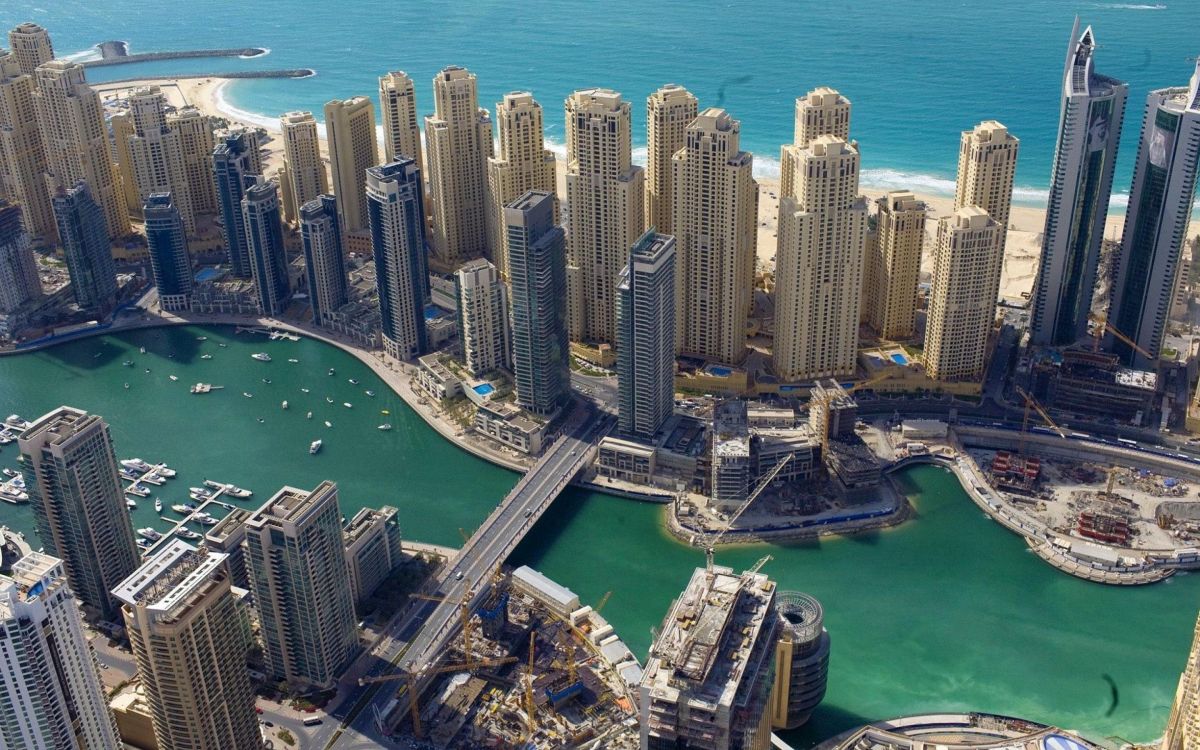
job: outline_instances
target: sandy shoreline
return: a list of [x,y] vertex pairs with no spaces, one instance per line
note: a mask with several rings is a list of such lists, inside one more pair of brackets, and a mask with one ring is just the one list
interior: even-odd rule
[[[222,92],[232,79],[201,78],[172,81],[129,82],[118,84],[98,84],[94,87],[105,99],[120,96],[140,85],[158,85],[165,93],[173,106],[192,105],[206,114],[251,127],[264,127],[272,133],[279,133],[278,121],[240,111],[225,100]],[[1009,232],[1001,282],[1001,296],[1015,301],[1030,293],[1036,271],[1045,216],[1045,208],[1014,204],[1011,211]],[[778,208],[778,178],[759,177],[758,255],[760,268],[772,268],[776,247],[776,227]],[[927,242],[922,264],[922,277],[926,278],[932,263],[932,247],[938,219],[952,212],[953,198],[949,196],[911,191],[928,205]],[[275,138],[263,147],[264,165],[270,176],[283,162],[281,139]],[[1119,239],[1124,220],[1123,214],[1110,212],[1105,233],[1106,238]],[[559,156],[558,187],[561,196],[565,192],[563,178],[566,162]],[[871,200],[881,197],[887,190],[866,188],[862,192]],[[321,143],[322,157],[328,165],[327,144],[322,136]],[[958,156],[951,152],[946,159],[953,161]],[[314,110],[319,109],[321,103],[315,103]]]

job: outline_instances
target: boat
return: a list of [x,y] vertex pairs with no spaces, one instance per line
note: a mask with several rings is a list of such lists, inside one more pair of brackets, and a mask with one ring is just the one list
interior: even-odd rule
[[295,358],[289,358],[288,361],[290,363],[299,363],[299,360]]
[[329,421],[325,421],[324,424],[327,428],[331,428],[332,427],[332,423]]
[[310,389],[303,387],[300,390],[304,393],[309,393],[310,391]]
[[323,444],[322,440],[318,439],[313,441],[310,445],[309,452],[311,454],[316,454],[320,451]]
[[146,354],[146,350],[145,346],[140,346],[138,351],[142,354]]
[[187,515],[194,511],[196,506],[192,504],[173,504],[171,507],[172,511],[182,515]]
[[152,472],[151,472],[144,475],[139,481],[158,486],[160,486],[165,483],[165,479]]
[[141,497],[148,497],[152,492],[147,488],[139,484],[135,483],[129,486],[124,490],[126,494],[132,494]]
[[349,402],[345,402],[344,401],[343,406],[347,408],[352,408],[352,404]]
[[252,394],[248,392],[243,392],[243,396],[247,398],[253,398],[253,394]]
[[253,492],[250,490],[244,489],[231,484],[225,484],[225,494],[237,498],[246,498],[252,496]]
[[381,431],[389,431],[392,429],[392,425],[389,423],[379,424],[378,429]]
[[206,336],[199,336],[195,339],[198,341],[206,341],[208,337]]
[[130,367],[134,365],[133,361],[129,360],[124,360],[126,361],[123,361],[122,365],[126,367]]
[[8,467],[2,469],[3,475],[11,478],[16,476],[19,474],[15,470]]
[[205,360],[212,359],[212,355],[205,353],[207,354],[202,354],[200,358]]
[[210,516],[206,516],[206,517],[199,519],[199,523],[208,526],[212,526],[218,524],[218,519],[214,518]]
[[128,390],[130,387],[129,383],[127,382],[125,383],[124,384],[124,389]]
[[251,355],[251,358],[263,362],[270,362],[271,358],[270,355],[264,352],[258,352]]
[[218,346],[222,348],[228,347],[226,343],[220,343],[219,341]]
[[206,512],[202,511],[198,511],[193,513],[189,518],[189,520],[201,523],[206,523],[207,521],[212,519],[212,516]]
[[374,392],[370,390],[366,390],[365,393],[368,397],[374,397],[375,393]]
[[334,403],[332,397],[328,396],[326,398],[327,403],[331,403],[330,404]]
[[328,375],[332,376],[335,375],[335,369],[331,367],[331,368],[328,369]]
[[139,538],[135,540],[137,545],[143,552],[147,550],[151,545],[150,541],[143,539]]
[[140,473],[130,469],[122,467],[119,472],[122,479],[125,479],[130,481],[134,481],[140,478]]
[[258,423],[265,423],[265,419],[261,417],[260,417],[256,419]]
[[382,410],[381,409],[381,414],[386,415],[390,415],[390,411],[386,409]]
[[126,498],[126,504],[127,508],[132,510],[137,508],[137,504],[135,500],[131,498]]
[[196,539],[200,538],[200,534],[191,530],[181,526],[175,532],[176,535],[185,539]]
[[281,404],[281,408],[284,410],[287,410],[289,406],[287,400],[283,400]]
[[28,502],[28,494],[24,492],[6,486],[0,487],[0,500],[16,505]]
[[155,470],[156,473],[165,478],[174,478],[177,473],[175,470],[170,468],[164,464],[160,464]]
[[262,382],[266,384],[270,384],[273,382],[268,378],[264,378],[263,377]]
[[136,457],[130,459],[120,460],[120,465],[126,468],[142,472],[146,472],[152,469],[153,467],[145,461]]
[[169,379],[172,381],[178,381],[178,376],[174,375],[169,375]]
[[151,373],[151,369],[149,368],[145,368],[145,372],[146,374],[150,374]]
[[146,528],[137,529],[137,534],[142,537],[150,541],[156,541],[162,537],[161,533],[151,527],[144,527]]
[[347,381],[353,385],[358,385],[359,381],[355,379],[351,378]]
[[163,508],[163,504],[160,498],[155,498],[154,504],[154,508],[157,513],[161,513]]
[[312,412],[310,411],[306,413],[306,419],[311,419],[312,417]]

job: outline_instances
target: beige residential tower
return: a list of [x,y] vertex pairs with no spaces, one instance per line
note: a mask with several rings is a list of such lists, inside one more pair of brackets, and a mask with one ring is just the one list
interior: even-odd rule
[[864,275],[871,282],[864,288],[864,307],[866,321],[882,339],[903,340],[914,336],[918,284],[927,213],[925,204],[908,191],[891,191],[876,201],[876,239],[866,260],[868,268]]
[[645,226],[661,234],[674,235],[673,226],[674,196],[672,186],[674,175],[672,161],[675,154],[685,145],[687,128],[698,115],[698,100],[687,89],[676,84],[667,84],[647,97],[646,131],[647,135],[647,162],[645,170]]
[[290,205],[285,206],[286,214],[298,223],[299,207],[329,191],[329,183],[321,157],[316,121],[311,112],[295,111],[284,114],[280,119],[284,148],[284,158],[291,189],[284,191]]
[[350,250],[369,250],[367,207],[365,199],[365,171],[379,163],[373,105],[368,97],[357,96],[344,100],[332,100],[325,105],[324,111],[333,187],[336,198],[341,228]]
[[555,158],[553,152],[545,148],[543,108],[528,91],[507,93],[496,106],[499,151],[487,160],[487,167],[490,213],[488,217],[493,257],[502,277],[508,279],[508,258],[504,214],[505,207],[529,191],[555,193]]

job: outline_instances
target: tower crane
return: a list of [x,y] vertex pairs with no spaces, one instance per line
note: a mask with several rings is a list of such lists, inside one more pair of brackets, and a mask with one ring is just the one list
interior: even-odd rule
[[1023,398],[1025,405],[1019,444],[1019,454],[1024,457],[1029,418],[1031,408],[1037,412],[1046,425],[1056,431],[1063,438],[1067,437],[1065,433],[1053,420],[1042,406],[1027,392],[1019,386],[1015,386],[1015,391]]
[[794,454],[789,453],[782,458],[768,473],[748,497],[743,501],[718,532],[705,541],[706,568],[711,574],[713,567],[713,561],[716,545],[739,517],[774,479],[787,463],[793,459]]
[[516,657],[504,657],[502,658],[478,660],[468,664],[456,664],[444,665],[428,668],[417,674],[404,672],[361,678],[357,681],[360,686],[388,682],[403,679],[407,681],[406,690],[409,700],[409,706],[414,736],[419,738],[423,737],[423,729],[420,719],[417,690],[417,684],[420,676],[430,676],[455,671],[473,671],[478,668],[489,666],[495,666],[516,661]]

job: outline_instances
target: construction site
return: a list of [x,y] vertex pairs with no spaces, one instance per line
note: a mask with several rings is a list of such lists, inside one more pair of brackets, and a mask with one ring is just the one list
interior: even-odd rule
[[414,747],[445,748],[637,748],[636,693],[642,670],[637,660],[600,614],[610,595],[605,595],[594,608],[580,605],[577,595],[524,565],[506,574],[497,572],[484,603],[473,615],[464,600],[460,637],[424,675],[434,677],[420,690],[413,676],[401,673],[366,679],[362,683],[399,682],[397,696],[389,712],[394,734],[412,738]]

